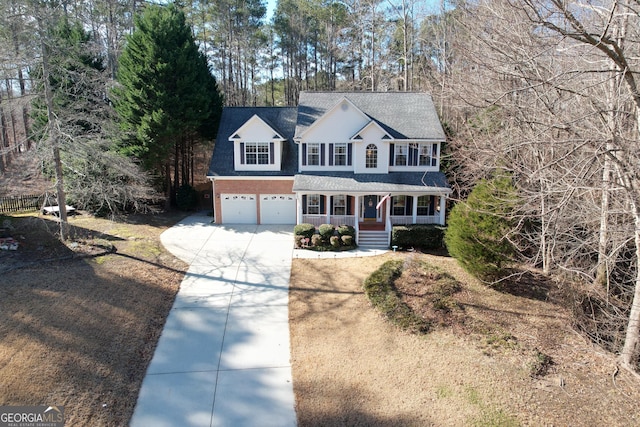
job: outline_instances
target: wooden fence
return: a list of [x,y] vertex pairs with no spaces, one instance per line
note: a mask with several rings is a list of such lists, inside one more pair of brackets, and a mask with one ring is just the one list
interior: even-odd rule
[[16,196],[0,197],[0,213],[16,212],[23,211],[38,211],[42,206],[44,198],[44,195],[30,195],[28,196]]

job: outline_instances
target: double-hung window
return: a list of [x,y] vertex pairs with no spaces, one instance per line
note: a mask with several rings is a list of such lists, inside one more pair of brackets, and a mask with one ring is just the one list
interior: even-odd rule
[[311,195],[307,195],[307,214],[313,215],[316,214],[320,214],[321,203],[320,198],[321,196],[318,194],[309,194]]
[[398,195],[400,196],[396,196],[392,197],[392,201],[393,205],[392,215],[397,216],[402,216],[406,215],[406,202],[407,204],[406,196],[402,195]]
[[430,208],[431,196],[430,196],[422,195],[424,196],[419,196],[417,200],[417,215],[422,216],[430,215],[429,214]]
[[406,144],[396,144],[395,147],[395,160],[394,162],[395,166],[407,166],[408,154],[408,145]]
[[422,166],[431,166],[431,144],[422,144],[420,145],[419,154],[419,165]]
[[344,195],[337,195],[333,196],[333,215],[346,215],[346,196]]
[[333,148],[334,152],[333,151],[334,156],[333,163],[336,166],[343,166],[347,165],[347,143],[336,143]]
[[320,144],[318,143],[308,143],[307,146],[307,165],[313,165],[315,166],[320,165]]
[[264,165],[269,164],[270,154],[269,152],[270,148],[270,143],[254,142],[248,142],[244,144],[245,154],[245,163],[255,165]]

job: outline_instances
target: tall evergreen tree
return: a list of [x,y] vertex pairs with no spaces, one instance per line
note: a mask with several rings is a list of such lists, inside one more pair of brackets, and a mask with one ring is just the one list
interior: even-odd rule
[[517,194],[509,175],[497,174],[489,180],[481,180],[474,188],[466,201],[458,203],[450,212],[445,240],[448,251],[468,272],[483,280],[494,280],[502,275],[505,262],[511,259],[515,252],[514,246],[508,238],[513,229],[514,223],[512,216],[517,206]]
[[122,151],[141,160],[146,168],[164,178],[165,191],[169,197],[180,185],[178,173],[173,183],[171,177],[172,163],[175,172],[178,168],[178,162],[182,162],[182,168],[190,164],[188,145],[215,132],[222,106],[222,98],[217,88],[217,84],[208,67],[205,56],[199,51],[183,13],[174,3],[167,6],[151,5],[135,18],[135,30],[129,38],[119,61],[118,81],[120,85],[114,91],[114,100],[122,128],[129,134],[121,145]]

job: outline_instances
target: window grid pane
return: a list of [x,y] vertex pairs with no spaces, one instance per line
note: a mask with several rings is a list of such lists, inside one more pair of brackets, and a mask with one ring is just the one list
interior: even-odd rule
[[395,149],[395,165],[398,166],[406,166],[407,164],[407,145],[405,144],[396,144]]
[[320,196],[318,195],[308,195],[307,198],[307,213],[310,214],[320,214]]
[[365,167],[368,168],[377,168],[377,147],[373,144],[371,144],[367,146],[366,151],[366,160]]
[[430,145],[426,145],[422,144],[420,146],[419,165],[422,166],[430,166],[431,164],[431,158],[430,153],[431,149]]
[[337,195],[339,196],[333,196],[333,215],[346,215],[346,196],[342,195]]
[[312,143],[314,144],[308,144],[307,153],[307,164],[310,165],[319,165],[320,163],[320,144],[316,143]]
[[346,165],[347,155],[347,144],[345,143],[337,143],[334,147],[334,165],[339,166],[344,166]]
[[431,196],[420,196],[418,197],[417,206],[417,215],[422,216],[430,215],[429,214],[430,200]]

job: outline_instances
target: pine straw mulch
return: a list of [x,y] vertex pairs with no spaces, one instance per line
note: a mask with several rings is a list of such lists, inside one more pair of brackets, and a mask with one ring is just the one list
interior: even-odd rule
[[[379,257],[316,260],[298,259],[293,261],[290,297],[290,319],[294,389],[300,427],[353,425],[382,426],[422,425],[429,426],[562,425],[588,426],[593,425],[624,426],[640,424],[637,402],[640,398],[640,383],[626,372],[616,373],[614,357],[595,347],[573,330],[570,309],[563,304],[564,292],[562,285],[547,282],[534,272],[522,272],[496,289],[482,284],[461,270],[454,260],[446,257],[414,253],[390,253]],[[434,326],[424,335],[407,333],[392,325],[372,307],[363,292],[363,283],[366,277],[391,258],[405,260],[405,272],[394,284],[405,302]],[[461,287],[449,287],[445,304],[432,304],[444,294],[429,288],[439,282],[442,271],[454,278]],[[423,261],[440,271],[426,271],[420,267]]]
[[179,219],[181,215],[140,216],[131,216],[113,221],[82,215],[70,218],[73,239],[65,245],[55,238],[58,225],[54,218],[34,216],[8,218],[11,228],[8,232],[20,243],[18,251],[0,251],[0,387],[0,405],[51,405],[64,406],[67,426],[121,426],[127,424],[134,408],[140,386],[166,318],[187,266],[165,251],[159,240],[160,233]]

